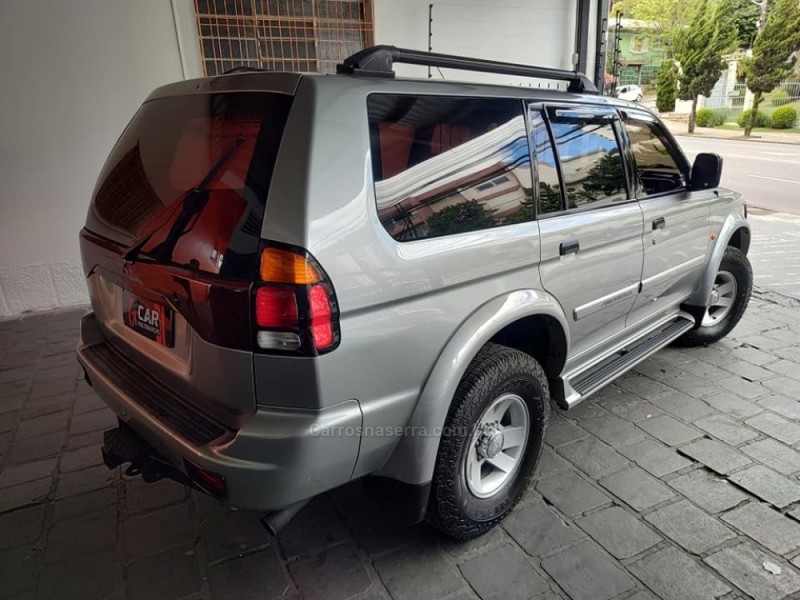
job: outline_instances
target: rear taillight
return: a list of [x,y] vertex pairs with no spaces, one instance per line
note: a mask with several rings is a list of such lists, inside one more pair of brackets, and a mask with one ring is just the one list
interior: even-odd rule
[[261,281],[255,286],[254,305],[256,332],[256,345],[259,350],[312,356],[331,351],[339,344],[338,310],[332,285],[314,259],[302,249],[270,243],[262,252],[259,272]]

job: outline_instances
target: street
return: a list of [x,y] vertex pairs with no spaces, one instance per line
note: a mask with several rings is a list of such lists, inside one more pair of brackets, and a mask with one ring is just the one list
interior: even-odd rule
[[716,152],[724,158],[722,181],[723,185],[742,193],[751,209],[749,217],[753,232],[750,258],[757,288],[800,299],[800,146],[784,144],[677,136],[679,143],[691,162],[698,152]]
[[722,184],[743,194],[749,206],[775,212],[782,212],[800,215],[800,145],[795,145],[761,142],[749,142],[732,140],[677,136],[677,140],[691,162],[698,152],[712,152],[720,154],[724,158]]

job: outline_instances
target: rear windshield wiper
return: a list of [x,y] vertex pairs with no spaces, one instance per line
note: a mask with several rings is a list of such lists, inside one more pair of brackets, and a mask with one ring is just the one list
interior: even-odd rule
[[186,228],[194,219],[198,217],[207,204],[208,200],[207,188],[218,172],[228,161],[240,145],[244,142],[245,138],[240,136],[235,141],[220,157],[212,166],[198,185],[185,192],[181,201],[181,210],[170,228],[164,241],[147,253],[141,250],[161,227],[159,227],[142,239],[134,243],[126,253],[124,259],[130,262],[135,261],[141,257],[145,257],[158,261],[171,261],[176,246],[181,237],[188,232]]

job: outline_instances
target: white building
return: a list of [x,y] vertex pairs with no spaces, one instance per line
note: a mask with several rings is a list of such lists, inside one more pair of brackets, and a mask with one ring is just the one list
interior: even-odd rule
[[[295,13],[281,16],[277,0],[261,0],[255,3],[211,0],[5,0],[0,3],[0,53],[3,63],[3,89],[0,104],[0,317],[15,315],[25,311],[80,304],[88,301],[79,260],[78,237],[96,178],[111,147],[146,95],[155,87],[174,80],[204,76],[206,70],[246,63],[291,68],[331,68],[343,54],[371,42],[448,53],[570,69],[576,64],[596,80],[597,54],[601,52],[608,0],[457,0],[430,5],[428,0],[288,0]],[[426,68],[399,66],[400,74],[427,77]],[[357,14],[361,24],[344,23],[337,17]],[[504,77],[502,82],[528,86],[531,82]],[[270,16],[247,14],[257,5]],[[241,14],[222,14],[236,6],[241,6]],[[458,78],[492,78],[472,73]],[[458,77],[435,71],[430,76]],[[315,14],[301,14],[309,6]]]

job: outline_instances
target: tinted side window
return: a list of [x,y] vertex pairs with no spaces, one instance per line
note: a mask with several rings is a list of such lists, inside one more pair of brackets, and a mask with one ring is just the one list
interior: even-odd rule
[[633,118],[628,118],[625,123],[632,151],[635,159],[639,191],[638,196],[648,196],[676,191],[685,187],[684,177],[674,157],[675,152],[669,141],[655,123]]
[[405,241],[468,232],[532,220],[534,215],[530,159],[521,101],[510,99],[482,99],[372,94],[368,100],[373,172],[379,217],[386,230],[397,240]]
[[541,111],[532,109],[529,113],[531,129],[531,144],[533,148],[539,185],[539,214],[545,214],[559,211],[563,209],[563,201],[553,145]]
[[557,149],[566,191],[568,209],[608,204],[627,199],[625,175],[620,151],[611,120],[573,113],[578,116],[564,116],[560,110],[553,110],[551,114],[551,125]]

